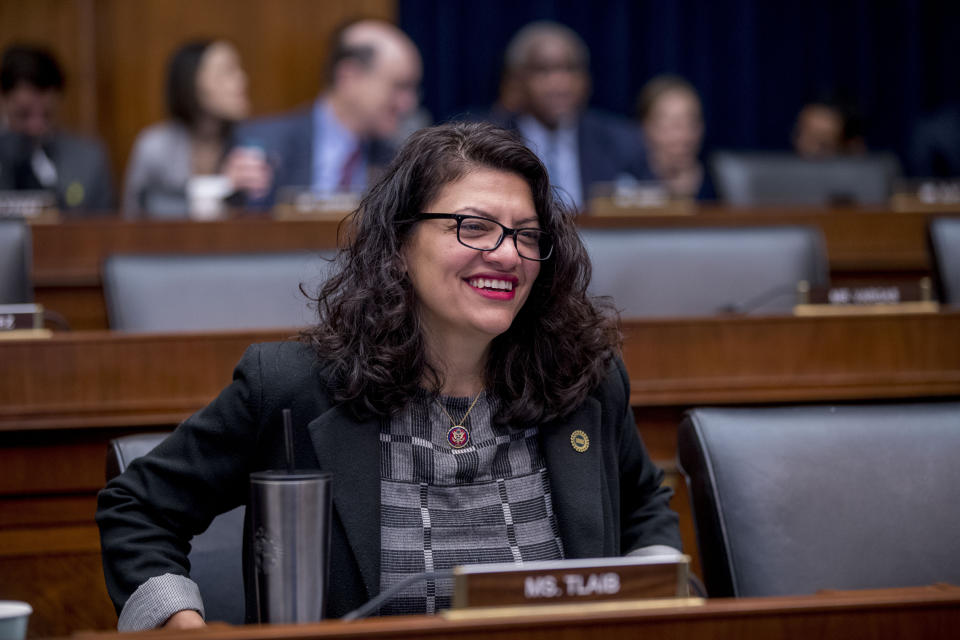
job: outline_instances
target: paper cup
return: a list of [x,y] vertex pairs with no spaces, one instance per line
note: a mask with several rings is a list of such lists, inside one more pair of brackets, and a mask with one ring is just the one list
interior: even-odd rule
[[199,175],[191,178],[187,184],[187,195],[190,217],[197,220],[206,220],[218,218],[224,212],[224,200],[233,190],[232,183],[228,177],[221,175]]
[[0,640],[25,640],[27,628],[28,619],[33,610],[31,606],[25,602],[17,601],[0,601]]

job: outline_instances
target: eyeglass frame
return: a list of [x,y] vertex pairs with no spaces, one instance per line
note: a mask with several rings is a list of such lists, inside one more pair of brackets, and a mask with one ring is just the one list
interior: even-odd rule
[[[491,218],[470,214],[442,213],[421,213],[417,215],[417,220],[440,219],[451,219],[457,221],[457,239],[460,244],[468,248],[479,251],[488,252],[495,251],[501,246],[504,239],[508,236],[512,237],[515,249],[519,257],[526,260],[541,262],[548,260],[552,257],[554,249],[553,237],[550,233],[534,227],[511,228]],[[486,249],[478,248],[465,243],[460,236],[462,221],[469,218],[479,219],[499,225],[502,230],[500,238],[492,248]],[[550,241],[550,249],[546,257],[532,258],[522,254],[517,243],[517,234],[523,231],[537,231]]]

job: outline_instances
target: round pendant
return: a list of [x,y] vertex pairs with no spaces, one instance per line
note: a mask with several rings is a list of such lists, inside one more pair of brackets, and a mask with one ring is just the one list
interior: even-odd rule
[[456,425],[449,429],[447,436],[448,441],[453,448],[460,449],[464,447],[469,443],[470,437],[469,431],[461,425]]

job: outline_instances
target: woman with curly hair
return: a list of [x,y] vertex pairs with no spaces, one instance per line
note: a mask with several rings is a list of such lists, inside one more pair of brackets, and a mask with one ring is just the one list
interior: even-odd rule
[[[249,472],[284,466],[282,409],[292,409],[297,466],[333,472],[333,524],[327,616],[339,617],[412,574],[480,562],[513,562],[650,553],[680,548],[676,516],[668,507],[669,493],[642,445],[633,419],[615,312],[586,294],[591,268],[571,216],[555,199],[543,164],[513,134],[486,124],[449,124],[416,132],[353,215],[349,245],[339,254],[333,275],[317,291],[318,323],[297,342],[253,345],[237,367],[233,383],[211,405],[186,421],[156,450],[135,462],[100,494],[99,515],[108,587],[119,611],[137,607],[130,602],[156,598],[161,583],[170,607],[156,606],[151,620],[121,621],[124,627],[202,624],[202,604],[191,593],[183,544],[165,543],[173,522],[178,538],[201,532],[215,515],[245,502]],[[449,606],[453,581],[439,578],[404,590],[380,609],[381,614],[430,613]]]

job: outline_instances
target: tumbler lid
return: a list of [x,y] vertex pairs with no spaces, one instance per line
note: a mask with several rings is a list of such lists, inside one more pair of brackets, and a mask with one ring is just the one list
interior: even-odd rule
[[329,480],[333,477],[331,473],[317,470],[296,470],[292,471],[282,470],[266,470],[251,473],[250,478],[251,482],[255,481],[264,482],[289,482],[313,480]]

